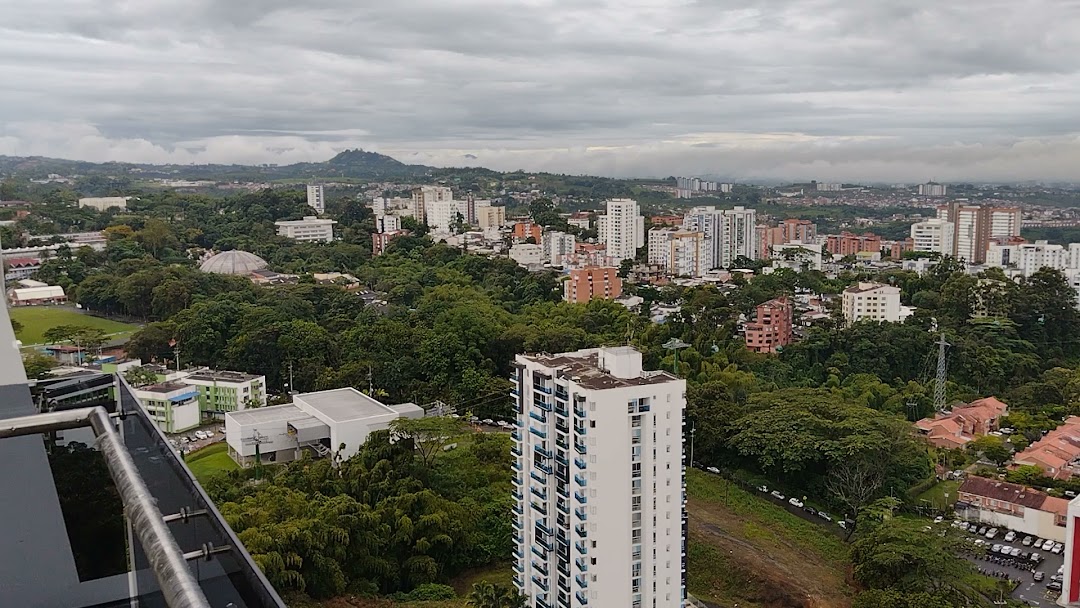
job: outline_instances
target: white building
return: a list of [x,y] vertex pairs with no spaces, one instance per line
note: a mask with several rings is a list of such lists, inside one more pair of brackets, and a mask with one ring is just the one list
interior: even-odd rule
[[305,216],[302,220],[280,221],[275,222],[278,235],[302,242],[321,242],[328,243],[333,241],[333,226],[338,222],[328,219],[323,219],[313,216]]
[[514,581],[531,606],[676,608],[684,605],[685,589],[683,430],[686,382],[662,371],[643,371],[641,352],[629,347],[610,347],[553,355],[517,355],[513,390],[518,416],[514,439],[515,470]]
[[505,207],[493,205],[491,200],[476,200],[474,210],[476,217],[476,225],[483,230],[493,229],[497,229],[506,224],[506,218]]
[[433,203],[441,201],[450,201],[454,199],[451,188],[438,186],[422,186],[412,191],[412,213],[415,218],[422,223],[428,223],[427,208]]
[[325,213],[325,206],[324,187],[321,185],[308,184],[307,187],[307,204],[319,214]]
[[645,245],[644,217],[640,213],[639,203],[631,199],[612,199],[607,201],[606,206],[607,210],[605,214],[598,217],[598,231],[599,241],[607,245],[607,254],[617,263],[627,259],[633,259],[636,255],[637,249]]
[[816,182],[816,191],[833,192],[838,192],[842,190],[842,183],[836,183]]
[[947,190],[947,186],[944,184],[940,184],[932,182],[918,185],[918,191],[919,195],[924,196],[939,197],[946,196]]
[[995,207],[990,209],[990,237],[1016,237],[1020,236],[1022,225],[1022,213],[1020,207]]
[[203,413],[212,416],[219,416],[225,413],[255,407],[262,407],[266,405],[266,381],[264,376],[232,371],[199,369],[180,378],[180,381],[195,388],[199,394],[200,407]]
[[654,228],[649,230],[648,243],[648,264],[662,266],[670,275],[695,278],[703,276],[709,269],[705,238],[702,232],[665,228]]
[[955,227],[951,222],[935,218],[913,224],[910,230],[910,235],[914,242],[913,250],[919,252],[934,252],[944,255],[952,255],[954,248],[953,238]]
[[469,216],[469,206],[466,200],[437,200],[425,203],[428,225],[434,233],[443,234],[451,234],[459,221],[466,226],[470,225]]
[[122,210],[126,210],[126,204],[130,197],[87,197],[78,199],[78,208],[91,208],[103,212],[111,208],[117,208]]
[[757,245],[756,211],[738,205],[729,211],[710,206],[692,208],[684,215],[683,228],[689,230],[703,233],[706,244],[706,264],[709,269],[720,267],[729,269],[740,256],[750,259],[759,259],[761,250]]
[[401,218],[395,215],[375,215],[376,227],[376,232],[381,233],[395,232],[401,229]]
[[161,430],[166,433],[180,433],[199,426],[202,421],[198,389],[182,382],[168,381],[131,390],[133,394]]
[[1072,243],[1067,246],[1049,243],[1043,240],[1032,243],[1005,245],[991,242],[987,250],[986,265],[1007,269],[1014,269],[1022,276],[1027,277],[1045,267],[1063,271],[1080,270],[1080,243]]
[[544,259],[542,246],[537,244],[521,243],[512,246],[508,254],[511,259],[521,266],[531,270],[535,270],[542,267]]
[[305,447],[320,457],[339,450],[342,458],[346,459],[356,454],[372,432],[389,428],[390,423],[400,417],[423,418],[423,409],[411,403],[388,406],[350,387],[295,395],[291,404],[244,410],[225,414],[225,427],[229,453],[242,467],[254,464],[257,447],[264,462],[286,462],[297,459]]
[[856,286],[845,289],[842,295],[842,311],[847,324],[852,324],[856,322],[866,320],[882,322],[900,322],[907,316],[900,303],[901,288],[879,283],[861,282]]
[[561,266],[565,263],[566,259],[575,253],[576,239],[574,235],[569,234],[557,231],[549,231],[542,234],[541,245],[543,250],[542,253],[544,260],[556,266]]

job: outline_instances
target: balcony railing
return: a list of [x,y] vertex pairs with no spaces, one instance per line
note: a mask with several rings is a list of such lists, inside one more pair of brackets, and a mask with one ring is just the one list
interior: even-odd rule
[[574,543],[575,548],[579,553],[583,555],[587,555],[588,551],[586,543],[583,541],[579,541]]
[[585,443],[579,443],[575,441],[574,445],[574,449],[580,454],[584,455],[587,451]]
[[574,428],[575,433],[579,435],[585,435],[586,433],[586,427],[583,425],[575,425]]
[[541,423],[547,423],[546,415],[534,411],[530,411],[529,415],[533,419]]
[[575,597],[582,606],[586,606],[588,602],[587,601],[587,596],[582,592],[580,591],[575,593]]
[[[548,591],[548,584],[541,578],[537,576],[533,576],[532,581],[539,587],[545,591]],[[537,601],[540,602],[539,598]]]
[[546,507],[543,503],[539,503],[532,500],[531,505],[532,509],[541,514],[546,515],[547,511]]
[[587,520],[587,513],[585,507],[579,507],[575,508],[574,512],[577,517],[582,520]]
[[539,457],[546,459],[552,457],[552,452],[538,445],[534,447],[534,450]]
[[575,558],[575,564],[579,570],[583,572],[587,572],[588,568],[588,561],[584,558]]
[[586,461],[582,458],[575,458],[574,461],[575,465],[580,469],[586,469]]
[[538,399],[534,399],[534,405],[535,405],[546,412],[551,412],[552,408],[551,404],[541,399],[537,398]]
[[534,461],[534,465],[536,469],[538,469],[546,474],[551,475],[553,471],[552,467],[539,461]]
[[547,480],[546,476],[534,470],[530,472],[530,477],[534,480],[542,484],[546,484]]
[[542,500],[546,501],[547,497],[547,493],[546,489],[537,488],[536,486],[530,487],[531,493]]
[[551,388],[544,386],[540,384],[534,384],[534,388],[535,390],[547,395],[551,395],[553,391]]
[[580,474],[575,474],[574,477],[575,482],[580,486],[585,486],[586,484],[586,480],[584,476]]
[[587,503],[587,498],[584,493],[579,491],[574,491],[574,497],[579,503],[583,504]]
[[546,439],[547,437],[547,432],[538,428],[534,426],[530,426],[530,432],[541,438]]

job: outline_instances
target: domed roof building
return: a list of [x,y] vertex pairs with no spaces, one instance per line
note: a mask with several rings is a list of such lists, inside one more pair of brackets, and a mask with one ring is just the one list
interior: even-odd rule
[[248,252],[239,250],[231,250],[214,255],[203,262],[200,266],[201,271],[210,273],[246,276],[255,271],[265,269],[269,264],[260,257]]

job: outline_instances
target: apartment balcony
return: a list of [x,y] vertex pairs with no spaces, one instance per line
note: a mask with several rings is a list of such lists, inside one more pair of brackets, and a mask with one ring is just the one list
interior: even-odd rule
[[547,515],[547,509],[545,503],[540,503],[533,501],[530,503],[533,510],[542,515]]
[[515,476],[512,476],[512,481],[513,485],[518,486],[519,486],[523,485],[523,481],[521,477],[517,475],[513,475]]
[[583,425],[575,425],[574,428],[574,432],[579,435],[586,435],[586,427]]
[[550,403],[541,399],[537,398],[538,399],[534,399],[533,404],[538,407],[545,412],[549,412],[553,409]]
[[569,466],[569,462],[566,456],[560,454],[556,454],[555,459],[556,463],[561,464],[568,467]]
[[539,488],[535,486],[531,486],[530,490],[533,495],[542,500],[545,501],[547,500],[547,490],[545,489]]
[[532,545],[531,550],[532,554],[546,561],[547,557],[546,553],[535,545]]
[[587,520],[587,512],[585,507],[577,507],[574,511],[575,515],[581,520],[583,521]]
[[521,440],[521,436],[518,430],[516,429],[515,429],[511,431],[511,438],[515,441],[519,441]]
[[582,537],[587,537],[587,532],[586,527],[584,523],[580,523],[574,527],[575,532]]
[[546,475],[542,473],[538,473],[535,469],[529,472],[531,478],[539,483],[543,484],[547,484],[547,479]]
[[537,608],[551,608],[551,607],[547,602],[540,598],[536,598],[536,604]]
[[535,524],[536,529],[543,534],[549,536],[553,533],[551,528],[546,525],[541,521],[537,521]]
[[569,444],[564,438],[558,437],[555,441],[556,446],[564,450],[569,450]]
[[579,553],[583,555],[587,555],[588,551],[586,543],[583,541],[579,541],[574,543],[575,548]]
[[548,475],[550,475],[554,472],[550,465],[544,464],[536,460],[534,463],[535,468],[543,472]]
[[568,503],[564,500],[560,499],[557,503],[557,510],[569,516],[569,507]]
[[561,587],[565,593],[565,595],[560,593],[558,600],[558,605],[562,608],[571,608],[568,595],[570,592],[569,586]]
[[534,389],[537,391],[546,395],[552,395],[553,393],[552,389],[541,384],[534,384]]
[[514,504],[512,507],[513,511],[519,515],[523,515],[524,511],[523,512],[523,507],[519,504]]
[[[515,545],[512,549],[512,553],[519,559],[524,557],[524,555],[518,545]],[[517,563],[515,560],[515,564]]]
[[581,575],[575,575],[575,581],[580,588],[585,589],[588,587],[588,583],[586,579]]
[[516,574],[522,574],[524,573],[524,569],[522,565],[517,561],[513,561],[512,568]]
[[530,432],[539,437],[543,439],[547,439],[547,432],[534,426],[530,426]]
[[583,475],[579,474],[575,474],[574,477],[575,482],[580,486],[584,487],[586,484],[586,479]]
[[568,410],[565,404],[561,404],[557,400],[554,409],[555,413],[559,416],[565,417],[568,416]]
[[566,387],[557,384],[555,388],[555,397],[564,401],[568,401],[569,397],[568,391]]
[[548,568],[542,562],[538,562],[534,560],[532,564],[533,569],[539,572],[545,576],[548,576]]
[[575,564],[579,570],[583,572],[587,572],[588,568],[588,561],[584,558],[575,558]]
[[579,491],[574,491],[574,497],[579,503],[583,504],[587,504],[587,498],[584,493]]
[[[549,588],[547,583],[540,577],[534,575],[532,578],[533,583],[535,584],[546,592]],[[537,599],[538,604],[543,600]]]
[[587,601],[587,595],[580,591],[575,593],[575,597],[582,606],[586,606],[588,602]]
[[557,431],[563,433],[569,433],[569,425],[563,420],[557,418],[555,426]]
[[514,397],[520,397],[520,393],[519,389],[516,384],[510,389],[510,395]]
[[541,458],[546,459],[550,459],[553,455],[551,451],[543,448],[538,445],[534,447],[534,453]]
[[583,407],[579,407],[579,405],[575,404],[574,411],[575,415],[581,418],[586,418],[586,411]]
[[575,465],[580,469],[586,469],[587,465],[586,461],[582,458],[575,458],[574,461]]
[[522,469],[521,464],[515,460],[515,461],[511,463],[511,467],[515,470],[520,472]]
[[[568,595],[571,591],[568,581],[571,576],[568,569],[564,571],[561,563],[558,572],[564,576],[558,578],[558,586],[561,591]],[[560,593],[560,601],[567,601],[562,599],[564,594]]]
[[585,455],[587,451],[586,445],[583,443],[579,443],[575,441],[574,445],[574,449],[580,454]]

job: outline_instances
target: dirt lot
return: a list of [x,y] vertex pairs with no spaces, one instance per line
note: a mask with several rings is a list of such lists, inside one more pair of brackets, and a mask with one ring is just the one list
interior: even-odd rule
[[688,474],[689,552],[689,591],[709,605],[727,608],[848,608],[851,604],[852,590],[845,580],[847,568],[846,547],[833,535],[817,524],[800,519],[781,508],[746,492],[727,482],[706,473],[695,471]]

